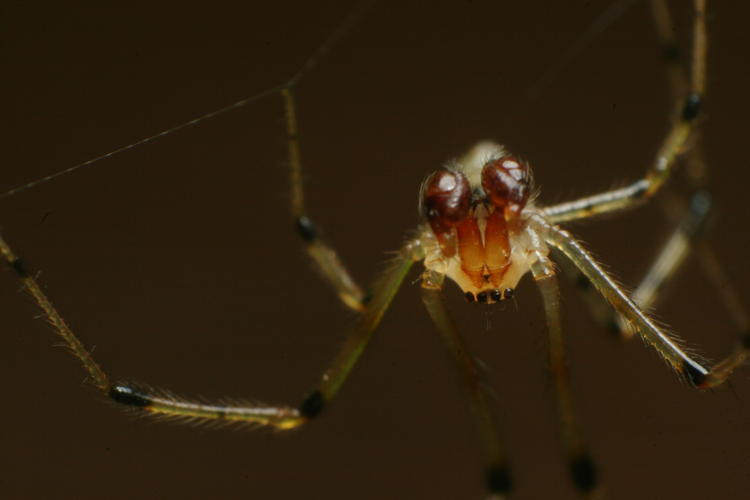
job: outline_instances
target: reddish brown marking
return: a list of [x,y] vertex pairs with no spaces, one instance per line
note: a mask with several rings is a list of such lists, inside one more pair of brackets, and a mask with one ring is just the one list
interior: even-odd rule
[[456,238],[454,229],[458,223],[462,221],[468,216],[471,199],[471,190],[468,182],[463,174],[446,169],[440,169],[430,176],[425,183],[424,190],[424,202],[425,214],[445,256],[450,257],[456,253]]
[[442,254],[448,258],[455,256],[457,251],[462,270],[476,288],[482,290],[491,286],[497,291],[502,285],[504,276],[511,263],[510,232],[520,230],[520,215],[529,198],[531,187],[529,166],[510,156],[506,156],[487,162],[483,168],[481,181],[488,200],[494,207],[488,205],[487,201],[478,200],[489,212],[484,221],[484,241],[479,228],[479,222],[472,212],[472,193],[467,178],[461,173],[445,168],[437,171],[428,178],[423,187],[423,205],[424,213],[438,241]]
[[484,277],[485,273],[485,250],[482,244],[481,234],[478,227],[476,219],[472,218],[468,218],[456,225],[458,243],[459,255],[461,259],[461,268],[478,288],[482,288],[485,281]]
[[505,156],[498,159],[487,162],[482,170],[482,185],[487,196],[496,208],[503,211],[505,219],[509,222],[511,229],[515,230],[517,225],[520,221],[519,216],[527,202],[531,191],[531,179],[529,165],[511,156]]
[[510,264],[510,244],[508,234],[508,227],[503,212],[498,209],[487,217],[485,231],[485,261],[490,278],[490,282],[496,287],[500,286],[503,277]]

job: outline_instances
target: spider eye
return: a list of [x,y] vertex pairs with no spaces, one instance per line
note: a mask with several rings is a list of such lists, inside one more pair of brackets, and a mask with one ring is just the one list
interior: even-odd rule
[[471,195],[471,190],[468,182],[464,175],[459,172],[446,169],[440,169],[431,175],[425,182],[423,189],[423,212],[439,242],[444,253],[448,256],[452,256],[455,252],[455,233],[453,229],[456,224],[467,217],[470,209]]
[[488,161],[485,165],[482,172],[482,185],[487,195],[495,206],[500,209],[509,209],[513,212],[519,212],[525,205],[529,197],[531,186],[530,170],[528,164],[510,156],[505,156],[498,159]]

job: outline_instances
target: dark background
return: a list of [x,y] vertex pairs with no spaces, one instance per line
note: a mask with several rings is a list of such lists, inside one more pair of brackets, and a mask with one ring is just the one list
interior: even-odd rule
[[[354,319],[317,280],[289,226],[281,102],[273,97],[1,201],[0,223],[7,239],[24,256],[71,325],[113,377],[128,377],[185,394],[295,404],[315,383]],[[309,209],[359,280],[368,282],[416,222],[417,189],[424,176],[480,139],[495,138],[532,161],[545,204],[619,185],[643,174],[666,128],[672,107],[646,2],[638,2],[566,65],[531,99],[528,91],[611,2],[481,2],[380,3],[298,88]],[[455,374],[420,303],[414,270],[338,399],[320,420],[299,431],[208,429],[135,418],[114,409],[85,384],[80,364],[64,350],[12,275],[0,272],[2,403],[0,496],[7,498],[176,498],[477,499],[482,495],[480,454]],[[352,7],[349,1],[270,5],[211,3],[198,7],[124,3],[113,5],[2,4],[3,162],[0,193],[266,89],[291,75]],[[610,498],[741,498],[750,495],[750,387],[747,369],[736,374],[731,387],[705,394],[686,387],[638,340],[622,346],[595,326],[572,286],[564,285],[563,301],[577,408]],[[512,461],[518,499],[575,498],[560,452],[544,364],[544,322],[537,292],[528,278],[519,288],[516,303],[485,309],[467,306],[452,284],[447,297],[474,351],[490,369]],[[748,7],[734,2],[711,2],[708,100],[703,125],[718,213],[709,238],[749,304],[747,176]],[[669,230],[656,206],[572,228],[624,283],[634,286]],[[726,354],[734,342],[732,326],[714,291],[691,259],[659,307],[658,317],[713,358]],[[690,11],[687,2],[673,2],[682,35],[688,34]]]

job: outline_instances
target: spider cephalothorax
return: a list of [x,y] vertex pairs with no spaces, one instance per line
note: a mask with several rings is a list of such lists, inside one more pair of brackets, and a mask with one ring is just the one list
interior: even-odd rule
[[509,298],[521,277],[529,270],[525,229],[526,223],[526,210],[532,188],[531,174],[528,164],[510,155],[499,145],[485,142],[477,145],[464,157],[433,173],[422,186],[421,211],[429,225],[428,235],[435,238],[425,243],[426,251],[425,267],[446,275],[457,283],[470,302],[493,303]]

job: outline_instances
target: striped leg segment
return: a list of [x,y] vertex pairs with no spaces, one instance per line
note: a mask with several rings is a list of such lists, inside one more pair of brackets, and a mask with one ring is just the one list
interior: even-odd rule
[[597,498],[598,475],[596,467],[584,442],[574,414],[568,367],[565,355],[561,322],[559,288],[553,264],[545,258],[537,261],[532,267],[532,272],[542,296],[549,333],[549,364],[554,384],[560,429],[563,445],[568,458],[571,478],[578,491],[586,498]]
[[[720,295],[723,303],[730,314],[740,335],[740,343],[744,344],[750,341],[750,320],[735,288],[731,283],[724,268],[719,261],[709,243],[702,239],[699,234],[697,238],[693,238],[692,243],[697,260],[704,273],[709,278]],[[687,87],[687,69],[677,47],[673,24],[666,0],[651,0],[652,11],[657,33],[660,39],[665,57],[671,90],[674,96],[680,96]],[[700,138],[696,137],[686,158],[687,163],[686,176],[691,188],[696,191],[690,200],[690,212],[696,212],[696,195],[700,195],[705,186],[707,174],[706,161]]]
[[657,350],[660,354],[676,371],[687,374],[690,380],[697,379],[709,373],[700,364],[693,360],[680,348],[678,344],[650,320],[574,238],[564,230],[537,219],[544,227],[543,233],[547,242],[563,253],[580,270],[618,314],[626,319],[629,325],[633,327],[646,342]]
[[703,389],[714,387],[724,382],[736,368],[748,359],[750,344],[748,336],[744,336],[734,352],[708,370],[686,353],[675,340],[648,318],[628,296],[596,262],[590,255],[570,234],[556,226],[550,224],[538,216],[535,221],[542,229],[546,241],[564,254],[582,272],[617,313],[627,321],[628,325],[642,337],[645,342],[655,348],[659,353],[676,371],[684,376],[693,386]]
[[259,405],[214,404],[198,402],[176,396],[167,391],[156,390],[124,383],[112,383],[107,375],[92,357],[91,353],[71,330],[43,291],[37,281],[26,269],[21,259],[15,254],[4,240],[0,237],[0,255],[10,265],[65,344],[81,362],[94,386],[115,402],[135,410],[166,417],[231,422],[271,426],[280,429],[288,429],[299,426],[319,414],[327,403],[335,396],[361,355],[413,263],[420,258],[418,247],[411,243],[404,246],[385,271],[376,285],[371,305],[359,318],[352,331],[328,370],[324,374],[320,384],[297,408]]
[[[691,194],[686,205],[678,202],[681,197],[670,193],[662,199],[662,208],[668,218],[675,221],[677,226],[631,297],[635,304],[644,309],[651,307],[670,278],[676,273],[692,251],[696,255],[699,266],[714,285],[731,316],[739,335],[739,344],[733,356],[735,362],[728,361],[730,368],[742,358],[742,346],[750,341],[750,318],[742,305],[737,292],[708,242],[701,237],[711,208],[711,199],[705,188],[707,173],[705,157],[699,136],[695,136],[685,159],[688,167],[682,171]],[[690,73],[694,82],[705,78],[705,62],[706,42],[705,23],[697,18],[694,31],[693,68],[688,68],[680,56],[670,13],[665,0],[652,0],[651,5],[654,22],[662,47],[671,90],[676,99],[690,90],[689,78]],[[629,338],[635,333],[626,327],[627,322],[611,312],[596,294],[586,278],[580,275],[576,280],[584,291],[584,297],[598,321],[609,329]],[[699,14],[705,10],[705,2],[696,2],[696,10]],[[722,372],[719,366],[714,371]],[[679,219],[679,212],[685,213]]]
[[490,406],[490,399],[475,360],[468,351],[453,320],[448,313],[442,297],[442,288],[444,276],[433,272],[428,272],[423,275],[422,290],[422,300],[430,316],[454,359],[469,399],[471,409],[486,456],[488,465],[485,473],[486,485],[493,499],[505,499],[511,490],[511,480],[497,425],[497,420]]
[[[664,288],[686,260],[694,246],[705,244],[700,239],[711,209],[711,198],[706,191],[697,191],[692,196],[684,216],[661,249],[659,254],[630,298],[642,310],[646,310],[653,306]],[[568,274],[574,276],[586,302],[595,318],[602,326],[626,339],[631,338],[635,332],[629,328],[627,320],[615,314],[584,275],[580,271],[572,269],[569,264],[562,264],[562,268]],[[704,270],[709,271],[705,265]]]
[[604,331],[623,338],[631,338],[631,332],[620,322],[619,317],[615,314],[610,306],[597,291],[585,275],[581,272],[568,259],[556,259],[558,267],[566,277],[570,279],[577,287],[583,300],[594,319]]
[[705,87],[706,48],[707,44],[705,22],[705,0],[694,0],[695,12],[693,31],[693,47],[690,85],[687,94],[679,100],[676,110],[677,116],[657,153],[655,160],[643,179],[637,181],[626,187],[549,207],[544,210],[548,218],[555,224],[589,217],[608,212],[624,209],[651,198],[659,191],[671,174],[676,160],[685,147],[700,113]]

